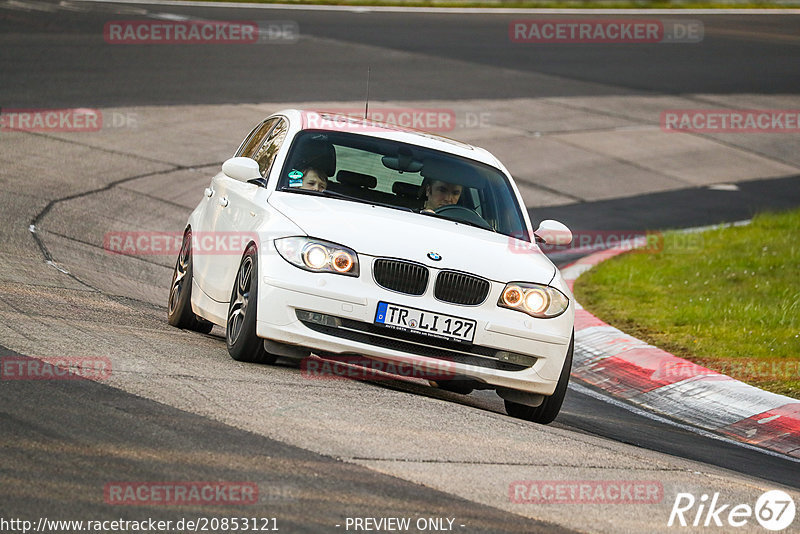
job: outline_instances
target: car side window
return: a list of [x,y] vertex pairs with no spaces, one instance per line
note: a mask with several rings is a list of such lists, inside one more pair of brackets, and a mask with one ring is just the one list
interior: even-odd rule
[[270,170],[277,154],[286,136],[288,129],[288,122],[280,118],[280,122],[269,132],[266,139],[254,156],[248,156],[257,161],[259,165],[259,169],[262,177],[267,178]]
[[247,157],[254,159],[258,148],[262,146],[269,132],[278,121],[278,118],[273,118],[264,121],[250,132],[246,140],[242,145],[241,149],[236,154],[237,157]]

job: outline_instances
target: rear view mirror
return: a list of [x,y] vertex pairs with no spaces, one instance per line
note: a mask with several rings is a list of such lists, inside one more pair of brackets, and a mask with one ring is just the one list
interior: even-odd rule
[[400,147],[398,150],[398,154],[396,157],[387,155],[382,157],[382,162],[385,167],[397,171],[401,173],[406,172],[415,173],[420,171],[423,165],[421,161],[415,160],[411,150],[405,147]]
[[234,157],[225,161],[222,166],[222,170],[224,174],[234,179],[245,182],[262,178],[259,168],[259,164],[253,159],[245,157]]
[[543,240],[547,245],[562,246],[569,245],[572,241],[572,234],[568,227],[557,221],[548,219],[542,221],[534,233],[537,237]]

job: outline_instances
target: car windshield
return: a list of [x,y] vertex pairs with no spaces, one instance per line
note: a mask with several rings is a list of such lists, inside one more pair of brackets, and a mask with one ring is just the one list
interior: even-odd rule
[[352,133],[306,130],[295,136],[278,184],[279,190],[317,194],[417,212],[421,215],[444,218],[524,240],[530,240],[518,203],[506,176],[498,169],[475,161],[414,145]]

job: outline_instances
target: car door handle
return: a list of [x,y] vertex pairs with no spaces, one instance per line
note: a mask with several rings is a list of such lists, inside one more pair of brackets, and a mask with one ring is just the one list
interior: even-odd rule
[[227,198],[225,197],[221,197],[219,200],[219,202],[220,206],[225,207],[229,206],[229,202]]
[[210,198],[211,197],[215,194],[214,193],[213,189],[209,188],[205,188],[204,192],[205,196]]

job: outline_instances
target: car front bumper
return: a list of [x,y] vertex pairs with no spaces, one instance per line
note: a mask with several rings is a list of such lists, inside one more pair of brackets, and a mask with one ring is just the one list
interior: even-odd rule
[[[550,319],[537,319],[520,312],[501,308],[495,305],[505,284],[493,282],[488,298],[480,306],[462,306],[439,301],[433,297],[431,287],[423,296],[412,296],[391,291],[378,286],[370,274],[373,258],[360,254],[361,274],[358,278],[326,273],[307,272],[290,265],[276,254],[261,254],[258,296],[257,336],[279,342],[309,348],[311,352],[360,355],[375,360],[434,370],[443,370],[456,377],[473,379],[495,387],[507,388],[547,396],[553,393],[564,363],[571,339],[574,317],[573,302],[561,316]],[[397,333],[373,327],[377,306],[380,301],[475,320],[477,324],[472,348],[460,349],[436,341],[411,343],[396,339]],[[340,327],[326,327],[299,320],[297,310],[335,318]]]

